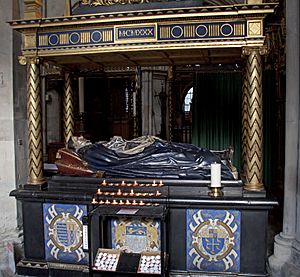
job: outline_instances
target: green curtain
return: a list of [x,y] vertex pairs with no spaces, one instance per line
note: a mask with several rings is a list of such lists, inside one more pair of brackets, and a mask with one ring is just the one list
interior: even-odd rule
[[[196,73],[194,76],[194,93],[192,107],[192,143],[198,146],[216,150],[221,150],[228,147],[229,145],[233,146],[234,150],[233,164],[240,170],[241,146],[241,126],[242,122],[241,118],[242,84],[242,72]],[[263,72],[263,113],[264,129],[263,133],[264,137],[263,152],[264,161],[263,182],[268,190],[274,181],[272,178],[272,155],[274,146],[272,140],[272,131],[276,122],[272,122],[272,117],[275,113],[275,75],[273,70],[267,70]]]
[[276,91],[275,70],[265,70],[263,73],[263,78],[262,82],[263,86],[263,120],[264,128],[263,137],[264,141],[263,148],[263,155],[264,159],[263,161],[264,165],[263,178],[263,182],[266,188],[270,189],[276,183],[273,176],[276,176],[273,171],[277,162],[273,160],[274,156],[273,154],[276,149],[274,142],[275,135],[274,131],[277,123],[274,121],[276,110]]
[[192,107],[192,144],[214,150],[222,150],[231,145],[234,149],[233,163],[240,171],[241,135],[241,110],[242,88],[242,76],[241,72],[229,72],[207,73],[197,72],[194,76],[194,93]]

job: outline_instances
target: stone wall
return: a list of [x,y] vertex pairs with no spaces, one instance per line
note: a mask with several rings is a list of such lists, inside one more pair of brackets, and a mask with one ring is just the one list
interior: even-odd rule
[[14,267],[13,263],[11,262],[13,242],[17,240],[17,234],[16,230],[17,224],[16,199],[9,197],[9,192],[16,188],[15,161],[15,150],[14,127],[13,102],[13,32],[8,23],[6,22],[11,20],[13,16],[13,0],[0,0],[0,36],[1,40],[0,55],[0,154],[0,201],[1,205],[0,220],[0,276],[9,276],[9,274],[13,273]]

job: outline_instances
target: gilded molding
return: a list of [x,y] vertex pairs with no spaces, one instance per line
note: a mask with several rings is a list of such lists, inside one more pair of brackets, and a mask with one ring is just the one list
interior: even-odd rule
[[109,6],[117,4],[138,4],[150,2],[147,0],[82,0],[81,3],[82,5],[99,6]]
[[67,72],[64,75],[64,86],[63,107],[63,126],[64,142],[66,146],[71,137],[73,136],[74,132],[74,96],[72,88],[72,83],[71,74]]
[[246,58],[246,63],[243,90],[243,106],[242,110],[243,114],[242,117],[243,123],[242,140],[242,147],[243,171],[245,182],[245,189],[252,191],[260,191],[264,189],[262,181],[263,169],[263,111],[262,88],[262,63],[261,54],[266,52],[264,49],[256,48],[243,48],[243,53]]
[[259,20],[248,20],[247,23],[247,31],[248,37],[254,37],[263,36],[263,20],[261,19]]
[[[42,130],[42,119],[41,106],[40,83],[40,78],[39,61],[36,57],[31,59],[27,59],[27,113],[28,135],[29,163],[28,164],[29,169],[28,180],[28,184],[39,185],[45,183],[45,180],[43,176],[43,153]],[[21,59],[23,63],[25,59]]]

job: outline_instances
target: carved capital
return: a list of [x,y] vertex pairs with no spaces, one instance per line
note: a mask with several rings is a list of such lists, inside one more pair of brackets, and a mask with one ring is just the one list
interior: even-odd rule
[[19,56],[18,59],[20,65],[27,65],[27,58],[24,56]]
[[43,5],[41,0],[24,0],[24,18],[26,19],[41,18],[42,16],[41,9],[42,11],[42,5]]
[[37,57],[32,57],[18,56],[18,60],[20,65],[34,64],[38,64],[40,63],[40,59]]
[[242,50],[242,57],[246,58],[247,56],[251,55],[251,54],[256,52],[256,54],[258,54],[262,56],[267,55],[268,51],[267,46],[262,46],[260,47],[243,47]]

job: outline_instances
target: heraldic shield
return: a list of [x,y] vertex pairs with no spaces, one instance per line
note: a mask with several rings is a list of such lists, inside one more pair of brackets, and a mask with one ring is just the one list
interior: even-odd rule
[[240,268],[240,225],[241,217],[239,211],[225,210],[201,210],[191,209],[186,212],[187,234],[187,249],[186,253],[187,267],[188,272],[189,271],[229,272],[239,272]]
[[84,265],[88,264],[87,255],[83,250],[83,225],[82,218],[87,215],[87,207],[84,205],[61,204],[43,203],[44,227],[45,249],[45,257],[48,262],[63,262]]

